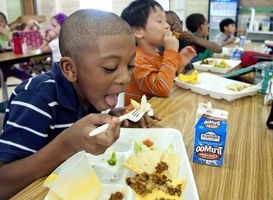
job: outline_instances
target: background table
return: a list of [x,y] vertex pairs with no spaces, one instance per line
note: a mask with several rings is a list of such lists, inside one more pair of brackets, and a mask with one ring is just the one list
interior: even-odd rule
[[34,51],[29,51],[23,54],[15,54],[11,51],[2,53],[0,53],[0,76],[1,86],[2,90],[3,100],[7,100],[8,98],[7,90],[7,86],[4,80],[4,77],[2,71],[2,67],[6,66],[10,66],[14,64],[31,61],[29,60],[39,57],[52,57],[52,53],[51,52],[41,53],[43,52],[36,50],[32,50]]
[[[247,97],[230,102],[223,100],[217,100],[209,97],[196,94],[190,91],[174,87],[170,98],[158,98],[154,97],[150,101],[156,113],[161,116],[162,121],[154,123],[154,127],[164,127],[175,128],[181,131],[182,135],[192,168],[199,194],[201,200],[206,200],[211,199],[216,200],[229,200],[233,199],[248,200],[254,200],[259,199],[268,200],[273,199],[273,131],[268,129],[265,123],[271,107],[263,105],[263,96],[259,94],[252,97]],[[193,163],[192,160],[194,136],[194,130],[196,114],[198,103],[210,101],[215,108],[226,110],[229,112],[227,135],[224,158],[224,163],[222,167],[217,167]],[[43,199],[48,190],[42,187],[43,178],[36,181],[16,195],[11,199]]]

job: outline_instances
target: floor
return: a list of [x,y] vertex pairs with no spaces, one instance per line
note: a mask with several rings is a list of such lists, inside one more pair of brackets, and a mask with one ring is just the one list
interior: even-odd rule
[[[22,81],[21,80],[14,77],[9,77],[7,81],[8,86],[10,84],[15,85],[13,84],[18,84]],[[4,115],[4,113],[0,113],[0,129],[2,128],[2,124]],[[10,96],[15,88],[16,87],[8,87],[8,95]],[[2,90],[1,88],[0,95],[0,102],[2,102],[3,101]],[[1,135],[1,131],[0,133]]]

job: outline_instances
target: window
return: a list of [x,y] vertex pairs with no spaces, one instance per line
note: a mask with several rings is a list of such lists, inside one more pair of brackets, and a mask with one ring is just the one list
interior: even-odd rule
[[170,10],[169,1],[165,0],[156,0],[163,8],[165,11],[169,11]]
[[89,8],[97,9],[106,11],[113,12],[112,0],[95,1],[80,0],[80,9],[84,9]]

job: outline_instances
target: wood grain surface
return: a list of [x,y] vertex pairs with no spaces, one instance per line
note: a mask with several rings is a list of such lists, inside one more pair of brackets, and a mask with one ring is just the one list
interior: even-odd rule
[[[213,99],[207,96],[200,95],[184,89],[174,87],[170,98],[152,98],[150,101],[156,113],[161,116],[162,121],[154,123],[155,127],[175,128],[181,131],[187,152],[192,168],[199,195],[201,200],[258,200],[273,200],[273,131],[268,129],[265,123],[271,107],[263,105],[263,96],[259,94],[251,97],[247,97],[230,102],[223,100],[219,100]],[[195,127],[194,129],[197,107],[200,102],[211,102],[213,107],[229,111],[227,135],[224,157],[224,163],[222,167],[217,167],[193,163],[192,161]],[[44,198],[48,190],[42,187],[42,183],[44,179],[40,179],[30,185],[11,199],[21,199],[36,200]]]

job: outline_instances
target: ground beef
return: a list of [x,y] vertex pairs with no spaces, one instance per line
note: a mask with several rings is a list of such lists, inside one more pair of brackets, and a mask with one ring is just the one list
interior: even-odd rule
[[164,171],[168,170],[168,166],[166,162],[164,162],[160,161],[155,168],[157,173],[162,173]]
[[123,200],[124,197],[122,193],[121,192],[117,192],[112,194],[111,195],[109,199],[110,200]]

